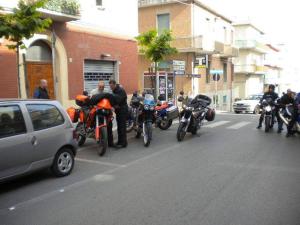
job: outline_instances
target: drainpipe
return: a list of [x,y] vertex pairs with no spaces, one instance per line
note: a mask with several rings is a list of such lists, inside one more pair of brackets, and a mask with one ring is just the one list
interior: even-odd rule
[[55,49],[56,39],[56,35],[53,27],[52,32],[51,44],[52,48],[52,69],[54,85],[54,94],[56,99],[57,97],[57,84],[58,80],[57,82],[56,71],[56,53]]

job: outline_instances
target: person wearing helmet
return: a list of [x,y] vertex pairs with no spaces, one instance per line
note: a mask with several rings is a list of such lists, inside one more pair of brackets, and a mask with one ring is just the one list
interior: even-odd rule
[[[260,103],[262,103],[264,99],[265,100],[271,99],[273,103],[274,102],[275,104],[275,102],[279,97],[277,93],[275,91],[275,85],[271,85],[273,84],[269,85],[268,91],[264,93],[263,97],[261,98]],[[264,118],[264,113],[261,113],[260,120],[259,118],[259,123],[257,127],[257,129],[259,129],[263,126],[262,125]],[[280,119],[278,113],[276,113],[277,120],[280,121]],[[280,128],[281,127],[277,128],[280,129]]]

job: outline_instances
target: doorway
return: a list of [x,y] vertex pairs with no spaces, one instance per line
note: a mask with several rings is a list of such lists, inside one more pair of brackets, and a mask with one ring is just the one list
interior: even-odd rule
[[26,78],[27,78],[26,82],[27,96],[32,99],[34,91],[40,84],[40,80],[43,79],[47,80],[48,84],[48,91],[50,99],[55,99],[55,93],[53,73],[52,56],[52,51],[49,45],[45,42],[41,40],[33,42],[30,46],[27,51],[26,58]]

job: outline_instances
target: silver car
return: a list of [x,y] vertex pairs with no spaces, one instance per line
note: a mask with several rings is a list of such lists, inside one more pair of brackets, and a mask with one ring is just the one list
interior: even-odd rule
[[0,100],[0,181],[8,179],[44,168],[50,168],[55,175],[60,177],[65,176],[70,174],[74,166],[74,158],[76,154],[77,147],[76,136],[73,126],[68,116],[58,101],[44,100]]

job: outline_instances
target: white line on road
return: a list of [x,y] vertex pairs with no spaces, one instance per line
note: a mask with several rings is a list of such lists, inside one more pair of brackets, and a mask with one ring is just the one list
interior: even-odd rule
[[[0,209],[0,215],[7,214],[7,210],[10,211],[15,210],[26,207],[26,206],[43,201],[59,194],[63,194],[63,193],[74,188],[79,187],[93,181],[97,181],[98,177],[102,175],[108,175],[130,166],[157,156],[173,150],[177,148],[176,147],[180,146],[180,144],[175,144],[161,151],[157,152],[155,152],[149,155],[130,162],[121,166],[113,168],[104,172],[74,183],[60,188],[60,189],[49,192],[36,197],[16,204],[14,206],[10,207],[7,209]],[[61,192],[62,188],[64,192]]]
[[202,127],[209,128],[213,128],[224,125],[230,122],[231,121],[219,121],[217,122],[205,125]]
[[125,167],[124,165],[120,164],[111,163],[107,162],[92,160],[90,160],[82,158],[75,158],[76,161],[90,163],[95,164],[108,166],[119,167]]
[[231,126],[227,127],[227,129],[232,129],[236,130],[241,128],[249,124],[251,124],[251,122],[247,122],[243,121],[244,122],[240,122]]

